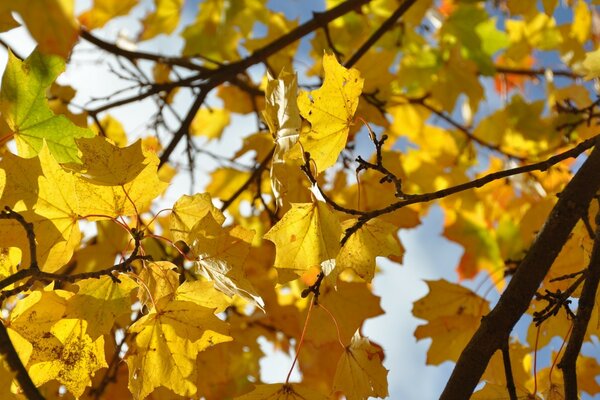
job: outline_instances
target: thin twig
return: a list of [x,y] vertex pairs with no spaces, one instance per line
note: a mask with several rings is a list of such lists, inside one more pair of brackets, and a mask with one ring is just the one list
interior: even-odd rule
[[423,194],[413,194],[407,195],[407,198],[394,203],[386,207],[371,211],[361,216],[353,226],[347,229],[342,240],[342,245],[347,241],[349,237],[364,225],[368,221],[381,215],[387,214],[409,205],[419,203],[428,202],[449,196],[467,190],[481,187],[493,181],[524,173],[535,171],[544,171],[556,164],[569,158],[573,158],[578,156],[586,150],[594,146],[598,137],[597,135],[580,143],[576,146],[564,152],[553,156],[544,161],[488,174],[480,178],[461,184],[437,191]]
[[384,21],[381,25],[361,46],[344,65],[347,68],[352,67],[387,31],[391,29],[399,18],[406,13],[411,6],[417,1],[415,0],[405,0],[386,21]]
[[266,168],[272,158],[275,148],[273,148],[260,163],[259,165],[255,167],[252,173],[240,188],[238,188],[234,194],[228,199],[224,201],[221,207],[220,211],[225,211],[244,191],[248,188],[251,183],[258,179],[258,178]]

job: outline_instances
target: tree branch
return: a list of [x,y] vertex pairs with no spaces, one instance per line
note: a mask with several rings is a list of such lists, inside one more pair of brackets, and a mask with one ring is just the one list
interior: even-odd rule
[[38,390],[20,359],[11,341],[4,323],[0,323],[0,352],[3,356],[10,369],[16,373],[16,379],[28,400],[44,400],[44,398]]
[[506,385],[510,400],[517,400],[517,396],[512,370],[510,358],[509,345],[509,339],[507,338],[503,343],[502,348],[502,352],[503,362],[506,380]]
[[437,191],[423,194],[404,194],[405,198],[386,207],[368,212],[361,216],[353,226],[347,229],[342,240],[342,246],[348,239],[348,238],[368,221],[379,216],[393,212],[408,205],[412,204],[432,201],[438,199],[470,189],[481,187],[493,181],[520,174],[538,170],[544,171],[561,161],[578,156],[586,150],[595,145],[598,135],[582,142],[576,146],[564,152],[551,157],[544,161],[519,167],[491,173],[480,178],[461,184]]
[[266,167],[272,158],[275,148],[273,148],[253,171],[249,178],[245,182],[230,198],[224,201],[220,209],[221,211],[225,211],[248,187],[253,181],[257,179]]
[[578,395],[576,363],[585,335],[595,302],[598,285],[600,281],[600,211],[596,216],[596,230],[594,243],[588,268],[585,274],[585,280],[579,300],[577,312],[573,325],[572,331],[564,354],[558,366],[562,369],[565,388],[565,399],[577,399]]
[[543,227],[524,259],[519,266],[497,304],[491,312],[483,318],[480,326],[461,354],[450,378],[440,398],[444,400],[469,398],[479,381],[494,352],[500,348],[518,320],[526,311],[534,294],[560,251],[568,239],[570,233],[595,194],[600,188],[600,149],[595,142],[596,146],[590,155],[565,188]]
[[[317,29],[335,19],[371,1],[372,0],[348,0],[310,20],[272,42],[266,46],[256,51],[246,58],[241,60],[218,68],[206,75],[207,81],[200,86],[205,96],[213,89],[224,82],[229,80],[254,65],[265,60],[270,56]],[[166,148],[160,158],[160,165],[164,164],[169,158],[172,152],[187,132],[192,119],[201,104],[196,101],[189,110],[188,115],[192,114],[187,124],[188,117],[182,124],[180,128],[175,134]]]
[[391,29],[401,16],[403,16],[416,1],[417,0],[404,0],[404,1],[387,20],[384,21],[381,25],[361,46],[344,65],[347,68],[352,67],[387,31]]

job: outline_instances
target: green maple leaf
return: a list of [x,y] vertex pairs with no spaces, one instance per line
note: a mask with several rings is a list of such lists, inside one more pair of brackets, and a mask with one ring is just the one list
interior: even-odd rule
[[93,137],[94,133],[90,130],[76,126],[63,115],[55,115],[49,107],[46,96],[46,90],[63,70],[65,66],[64,62],[60,57],[43,55],[36,50],[23,62],[10,52],[7,67],[2,79],[2,85],[0,91],[0,112],[14,134],[19,154],[27,158],[37,155],[41,149],[45,140],[51,153],[59,163],[74,162],[80,163],[75,138]]

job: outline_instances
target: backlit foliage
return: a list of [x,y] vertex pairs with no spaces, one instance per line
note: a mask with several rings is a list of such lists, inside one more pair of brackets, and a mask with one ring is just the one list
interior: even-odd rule
[[[292,17],[289,6],[258,0],[202,0],[192,16],[184,0],[94,0],[89,9],[77,13],[75,0],[0,1],[0,33],[22,26],[38,44],[30,54],[1,41],[9,55],[0,86],[0,280],[0,399],[363,399],[388,396],[388,371],[383,364],[386,350],[363,334],[364,321],[385,313],[372,289],[379,259],[402,263],[405,250],[398,232],[419,226],[435,204],[444,214],[443,236],[463,249],[454,281],[428,280],[429,293],[413,304],[413,315],[424,322],[413,332],[417,340],[430,339],[427,364],[457,363],[441,398],[575,399],[580,393],[600,394],[598,354],[580,354],[582,344],[600,336],[597,288],[600,277],[599,207],[600,159],[596,146],[600,113],[597,86],[600,75],[600,11],[595,1],[328,0],[306,19]],[[89,103],[79,101],[66,73],[82,67],[74,61],[85,45],[102,55],[101,65],[127,84],[104,97],[91,92]],[[262,340],[295,357],[277,385],[261,382]],[[112,112],[144,100],[150,110],[144,121],[119,121]],[[181,51],[164,54],[140,50],[167,34],[180,39]],[[137,22],[134,37],[108,37],[104,27],[122,18]],[[536,356],[554,340],[565,345],[544,360]],[[302,381],[289,382],[296,365]],[[474,277],[484,277],[486,285],[472,285]],[[389,366],[414,361],[390,359]],[[526,329],[512,331],[519,318]]]

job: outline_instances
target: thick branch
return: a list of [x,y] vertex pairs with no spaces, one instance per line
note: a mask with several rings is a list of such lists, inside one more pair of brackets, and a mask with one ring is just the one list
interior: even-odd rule
[[600,224],[600,212],[596,217],[597,226],[593,248],[589,265],[585,275],[585,281],[582,290],[581,296],[578,303],[578,307],[572,330],[565,352],[561,361],[557,366],[563,370],[563,375],[565,387],[565,399],[578,399],[577,375],[576,370],[576,363],[585,335],[595,302],[598,285],[600,281]]
[[463,351],[441,396],[442,400],[469,398],[479,381],[491,357],[509,335],[516,323],[526,311],[533,296],[568,238],[570,233],[595,194],[600,188],[600,150],[597,145],[593,151],[560,195],[559,199],[539,234],[513,276],[498,303],[488,315],[482,318],[481,325]]

